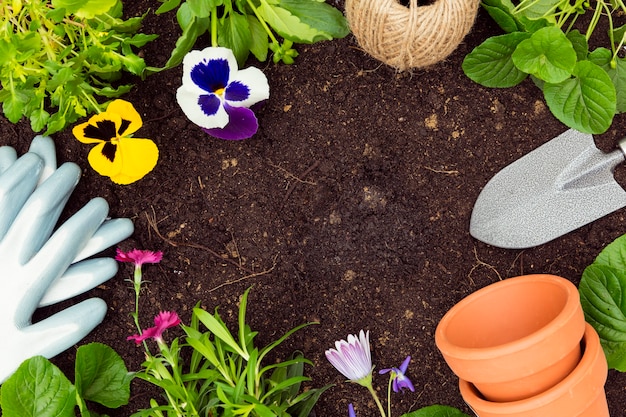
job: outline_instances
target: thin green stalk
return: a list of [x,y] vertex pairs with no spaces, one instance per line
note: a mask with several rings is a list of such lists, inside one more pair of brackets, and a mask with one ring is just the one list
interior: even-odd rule
[[[250,7],[254,13],[260,23],[264,29],[267,33],[273,43],[278,43],[278,41],[269,27],[265,21],[259,13],[257,9],[254,5],[252,1],[253,0],[247,0],[247,2]],[[262,3],[265,3],[265,0],[261,0]]]
[[368,386],[367,384],[367,388],[371,394],[374,400],[377,405],[382,417],[386,417],[385,411],[383,406],[379,399],[375,390],[372,385],[373,384],[369,384]]
[[218,46],[217,33],[217,8],[213,8],[212,12],[211,13],[211,45],[212,47],[216,47]]
[[392,375],[390,376],[388,385],[387,394],[387,408],[388,416],[386,417],[391,417],[391,393],[393,377],[393,372],[395,371],[391,371]]

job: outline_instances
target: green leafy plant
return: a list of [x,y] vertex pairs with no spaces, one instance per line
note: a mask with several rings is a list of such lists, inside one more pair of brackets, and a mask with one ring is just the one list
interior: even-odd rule
[[138,33],[143,17],[138,17],[122,20],[122,0],[62,0],[40,1],[11,0],[0,2],[0,99],[4,116],[15,124],[24,116],[29,119],[32,129],[38,132],[46,128],[45,135],[62,130],[68,125],[89,114],[103,110],[107,103],[98,103],[97,96],[108,100],[130,91],[131,85],[115,85],[124,71],[141,76],[145,67],[145,61],[132,51],[157,37]]
[[623,235],[605,247],[591,265],[584,270],[579,286],[581,301],[586,320],[595,328],[599,335],[608,362],[609,368],[616,369],[622,372],[626,371],[626,235]]
[[349,32],[347,21],[340,11],[321,0],[182,0],[160,0],[163,4],[157,9],[156,14],[165,13],[176,9],[177,19],[182,32],[168,61],[163,68],[147,68],[148,73],[178,66],[184,57],[192,48],[200,36],[208,32],[211,37],[211,45],[225,47],[232,50],[240,66],[243,66],[250,53],[262,62],[266,61],[269,51],[273,53],[273,62],[293,63],[298,53],[293,47],[294,43],[311,44],[319,41],[345,37]]
[[87,409],[87,401],[95,402],[110,408],[117,408],[128,403],[130,395],[130,382],[133,376],[128,371],[121,357],[110,347],[97,342],[81,346],[77,349],[75,365],[75,381],[73,385],[63,372],[43,356],[37,356],[23,362],[13,375],[4,382],[0,389],[0,403],[3,417],[73,417],[77,406],[81,416],[94,417],[98,415]]
[[155,319],[155,327],[131,337],[138,343],[145,342],[145,335],[156,340],[159,348],[159,353],[153,356],[146,347],[146,360],[136,376],[162,389],[168,404],[160,404],[153,398],[150,403],[152,408],[137,412],[132,416],[233,416],[237,415],[265,417],[282,416],[307,417],[320,396],[330,385],[317,389],[301,390],[301,384],[311,379],[304,376],[304,364],[312,364],[298,351],[285,361],[264,364],[267,355],[293,333],[309,325],[309,323],[298,326],[286,333],[276,341],[262,348],[258,348],[253,341],[256,335],[245,322],[248,290],[242,296],[239,312],[237,337],[233,336],[217,312],[211,314],[197,306],[193,310],[190,326],[181,325],[186,335],[182,339],[176,338],[168,345],[163,341],[161,334],[164,329],[180,322],[174,313],[161,313],[161,317],[166,314],[176,319]]
[[[486,87],[511,87],[517,85],[530,75],[537,86],[542,88],[547,105],[555,117],[568,126],[586,133],[601,134],[609,128],[615,114],[626,111],[626,60],[618,55],[623,46],[626,26],[614,27],[614,17],[626,12],[626,6],[622,0],[523,0],[514,2],[510,0],[483,0],[482,5],[506,33],[486,40],[465,57],[462,67],[466,75],[474,81]],[[590,41],[600,21],[608,28],[609,46],[591,49]],[[581,16],[586,15],[588,23],[580,24]],[[580,25],[584,29],[581,34]]]

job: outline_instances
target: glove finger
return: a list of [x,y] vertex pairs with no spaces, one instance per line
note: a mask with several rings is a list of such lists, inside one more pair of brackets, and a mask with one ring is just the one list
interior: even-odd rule
[[13,164],[17,159],[17,154],[14,148],[7,146],[2,146],[0,149],[0,175]]
[[34,324],[23,328],[16,334],[11,336],[10,341],[5,341],[2,358],[0,362],[0,383],[7,379],[19,366],[23,361],[37,355],[51,358],[66,350],[76,344],[94,329],[97,325],[101,323],[106,313],[107,307],[103,300],[96,298],[92,298],[79,303]]
[[[66,163],[56,170],[53,175],[37,188],[28,199],[17,215],[11,226],[7,232],[3,242],[5,253],[23,265],[27,263],[39,250],[48,239],[71,193],[79,180],[81,172],[77,165],[72,163]],[[30,155],[41,161],[39,157],[34,154],[27,153],[20,160]],[[57,251],[61,252],[64,250],[61,246]]]
[[43,168],[43,161],[36,155],[27,153],[18,159],[0,174],[0,241],[2,241],[27,200],[31,195],[36,186],[40,173]]
[[48,136],[37,135],[30,144],[29,152],[37,154],[44,162],[44,167],[40,177],[39,184],[46,180],[57,168],[57,162],[54,141]]
[[39,307],[51,305],[69,299],[92,289],[113,277],[118,272],[118,264],[113,258],[97,258],[79,262],[70,266],[64,274],[52,283],[39,303]]
[[80,261],[100,252],[116,244],[132,235],[134,229],[134,225],[130,219],[122,218],[105,220],[104,222],[90,239],[87,244],[76,257],[73,261],[73,263]]

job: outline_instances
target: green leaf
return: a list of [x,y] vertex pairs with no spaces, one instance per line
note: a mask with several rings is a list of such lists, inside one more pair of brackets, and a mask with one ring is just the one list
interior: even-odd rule
[[77,391],[84,399],[96,402],[110,408],[116,408],[128,403],[130,395],[130,382],[133,376],[128,371],[122,358],[109,346],[99,343],[91,343],[79,347],[76,354],[75,373],[75,383]]
[[336,39],[345,37],[350,31],[346,18],[339,10],[324,2],[305,0],[279,0],[279,6],[289,11],[292,15],[297,17],[301,22],[328,35],[332,38]]
[[600,134],[605,132],[610,126],[616,111],[616,93],[615,88],[608,74],[599,66],[589,61],[581,61],[576,66],[573,73],[575,77],[560,83],[545,83],[543,89],[546,102],[552,113],[561,121],[568,126],[585,133]]
[[31,127],[34,132],[38,132],[42,131],[45,127],[50,117],[49,113],[43,109],[39,109],[35,110],[30,113],[30,119]]
[[586,60],[589,51],[589,47],[588,42],[586,37],[577,30],[573,30],[566,34],[568,39],[571,43],[576,53],[577,59],[579,61]]
[[18,91],[13,91],[3,97],[3,112],[6,118],[13,123],[17,123],[22,117],[25,106],[28,101],[28,95]]
[[286,9],[274,4],[273,5],[266,1],[262,1],[256,12],[282,37],[298,43],[312,43],[323,40],[329,40],[333,38],[329,34],[320,31],[303,22],[296,16]]
[[472,80],[486,87],[511,87],[518,84],[527,77],[527,74],[519,70],[513,63],[511,57],[518,44],[529,37],[529,34],[521,32],[514,32],[509,34],[492,37],[486,40],[466,56],[463,62],[462,67],[463,71]]
[[23,362],[12,376],[3,383],[0,392],[0,402],[2,409],[2,416],[7,417],[74,417],[74,408],[76,404],[75,388],[59,369],[42,356],[37,356]]
[[441,405],[431,405],[409,413],[403,415],[400,417],[471,417],[466,414],[455,408],[447,406]]
[[615,269],[608,266],[594,263],[585,269],[579,285],[579,291],[581,299],[581,303],[585,316],[586,321],[592,325],[599,334],[603,349],[606,356],[609,368],[616,369],[622,372],[626,371],[626,273],[622,270]]
[[233,11],[229,14],[229,18],[224,20],[223,24],[219,26],[218,35],[218,43],[222,46],[226,47],[232,50],[240,67],[244,65],[249,55],[250,47],[252,40],[252,36],[248,24],[248,19],[243,15]]
[[589,60],[599,66],[606,71],[615,87],[616,95],[616,112],[621,113],[626,112],[626,59],[622,58],[618,58],[613,61],[613,54],[609,49],[603,48],[597,48],[589,54]]
[[181,0],[159,0],[163,2],[163,3],[155,12],[155,14],[159,15],[170,11],[176,8],[180,5]]
[[194,308],[193,311],[198,318],[207,328],[211,332],[218,338],[225,343],[246,360],[250,357],[246,352],[245,353],[237,343],[230,332],[222,321],[200,308]]
[[525,17],[532,20],[537,20],[549,16],[551,21],[554,22],[555,18],[552,16],[550,16],[553,11],[558,6],[558,1],[552,0],[534,0],[531,2],[527,2],[523,3],[525,7],[522,8],[517,14]]
[[248,15],[246,16],[251,35],[251,40],[249,48],[251,53],[261,62],[265,62],[267,58],[269,47],[268,35],[264,28],[256,17]]
[[604,265],[626,272],[626,234],[617,238],[603,249],[594,261],[595,264]]
[[217,6],[221,6],[224,2],[221,0],[186,0],[190,10],[194,16],[201,18],[209,17],[211,13]]
[[52,4],[54,8],[65,8],[68,13],[73,14],[79,17],[87,19],[91,19],[96,16],[107,12],[117,4],[119,0],[52,0]]
[[577,57],[576,52],[570,41],[562,31],[557,27],[546,27],[532,34],[530,38],[521,41],[513,53],[511,57],[515,65],[519,70],[537,77],[547,82],[554,83],[562,82],[571,76],[577,61]]
[[483,2],[482,4],[483,8],[487,11],[491,18],[507,33],[515,32],[521,29],[518,25],[516,19],[506,10],[500,7],[496,7],[488,5]]

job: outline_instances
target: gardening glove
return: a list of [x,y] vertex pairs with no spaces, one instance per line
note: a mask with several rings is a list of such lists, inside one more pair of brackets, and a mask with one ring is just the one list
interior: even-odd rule
[[4,340],[0,362],[0,383],[4,382],[24,360],[39,355],[49,358],[55,356],[78,342],[103,320],[107,307],[103,300],[96,298],[87,299],[33,324],[32,315],[37,308],[66,300],[91,289],[114,276],[117,271],[117,262],[111,258],[85,259],[131,236],[134,224],[128,219],[107,219],[108,205],[103,198],[94,198],[53,232],[55,226],[81,175],[80,167],[73,163],[66,163],[57,169],[54,144],[51,138],[38,136],[33,139],[29,152],[18,159],[13,147],[0,147],[0,332]]

